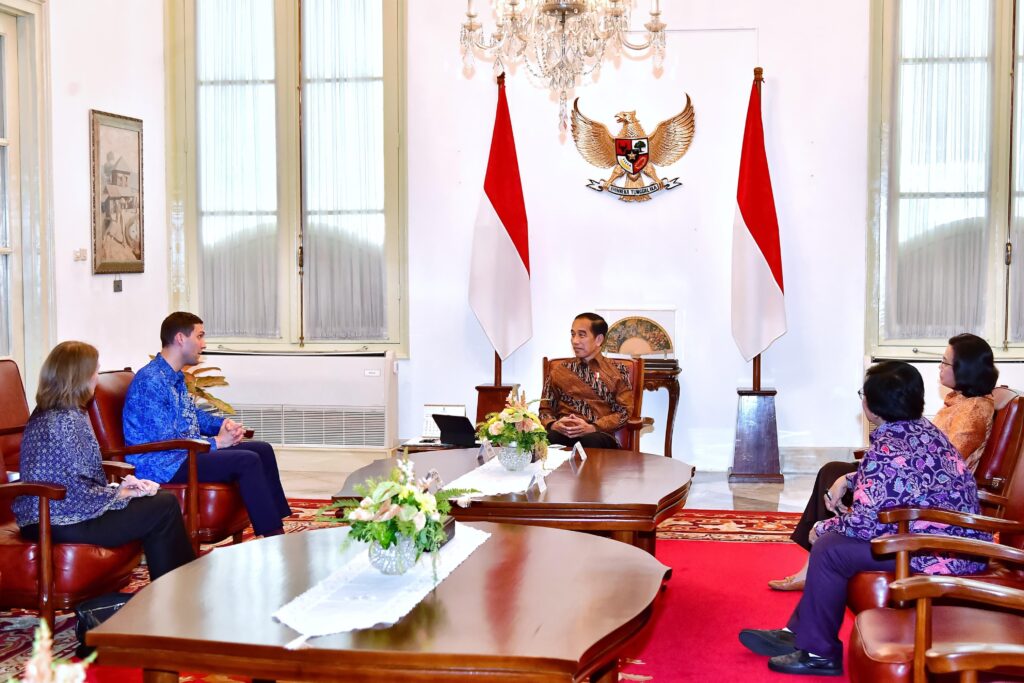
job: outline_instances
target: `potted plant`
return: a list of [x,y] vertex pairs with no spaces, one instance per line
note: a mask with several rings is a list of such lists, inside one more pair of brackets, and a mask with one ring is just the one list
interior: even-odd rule
[[386,574],[402,574],[412,567],[423,553],[434,553],[448,540],[455,527],[449,523],[450,500],[474,491],[459,489],[430,492],[431,485],[440,486],[440,477],[432,470],[425,479],[416,480],[413,463],[402,458],[387,478],[370,480],[354,487],[363,498],[359,500],[340,501],[332,506],[345,509],[344,519],[350,523],[349,539],[370,543],[368,551],[371,565]]
[[479,424],[477,433],[479,438],[498,446],[497,456],[500,463],[509,471],[517,471],[522,469],[533,460],[534,455],[541,459],[546,458],[548,441],[547,433],[538,416],[528,408],[531,402],[526,401],[525,392],[518,396],[512,391],[507,400],[507,405],[501,412],[488,415],[484,422]]

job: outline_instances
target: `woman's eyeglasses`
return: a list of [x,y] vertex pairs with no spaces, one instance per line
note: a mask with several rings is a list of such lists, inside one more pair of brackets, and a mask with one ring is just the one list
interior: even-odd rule
[[951,367],[952,363],[948,361],[947,362],[944,358],[939,361],[940,366],[941,365]]

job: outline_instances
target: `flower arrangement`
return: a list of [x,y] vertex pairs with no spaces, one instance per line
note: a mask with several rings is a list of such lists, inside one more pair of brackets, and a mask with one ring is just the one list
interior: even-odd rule
[[430,493],[431,486],[441,488],[440,476],[433,469],[424,479],[416,480],[414,473],[414,464],[407,459],[401,459],[387,478],[370,480],[353,488],[364,497],[359,501],[339,501],[335,506],[348,510],[344,517],[352,526],[348,538],[377,544],[383,549],[387,549],[399,542],[401,536],[411,537],[416,550],[416,559],[424,552],[430,553],[439,549],[447,539],[444,525],[451,508],[450,500],[476,491],[460,489],[451,489]]
[[32,656],[25,666],[24,676],[20,679],[12,678],[8,679],[8,683],[52,683],[84,683],[86,676],[85,670],[96,657],[95,652],[81,662],[73,663],[60,660],[54,661],[52,652],[53,642],[52,636],[46,621],[41,620],[34,639]]
[[538,451],[539,458],[546,456],[548,440],[546,431],[537,415],[528,409],[529,404],[537,401],[527,401],[524,392],[518,396],[512,391],[507,400],[506,406],[501,412],[488,415],[484,422],[479,424],[477,433],[480,440],[487,440],[496,445],[505,446],[515,443],[520,451]]

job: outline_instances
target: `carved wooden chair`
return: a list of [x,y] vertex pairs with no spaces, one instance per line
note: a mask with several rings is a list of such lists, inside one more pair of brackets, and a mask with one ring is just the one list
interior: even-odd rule
[[242,532],[249,524],[249,518],[237,485],[221,483],[198,483],[196,454],[210,451],[210,443],[201,439],[177,439],[130,446],[125,445],[122,420],[125,397],[135,374],[129,369],[101,373],[95,396],[87,407],[102,453],[106,459],[121,461],[128,455],[175,449],[188,450],[189,480],[187,484],[161,484],[161,488],[175,494],[179,501],[194,551],[198,557],[200,543],[216,543],[230,536],[235,543],[241,542]]
[[[114,548],[83,544],[53,544],[49,512],[49,500],[62,500],[66,494],[65,487],[45,482],[0,483],[0,605],[38,610],[40,615],[53,629],[55,609],[69,609],[84,600],[117,590],[128,583],[132,571],[140,562],[143,547],[137,542]],[[0,439],[4,440],[2,481],[7,482],[7,471],[17,471],[21,436],[28,417],[28,407],[20,374],[13,360],[0,360]],[[39,541],[31,541],[22,537],[11,510],[12,499],[21,495],[37,496],[39,501]],[[110,481],[116,481],[133,471],[133,467],[122,463],[103,462]]]
[[[639,451],[640,439],[640,430],[645,426],[653,423],[653,419],[641,417],[641,409],[643,393],[644,362],[642,358],[632,359],[615,359],[611,362],[624,364],[628,368],[630,384],[633,389],[633,408],[625,424],[612,434],[622,450]],[[551,364],[573,360],[569,358],[548,359],[544,357],[542,363],[542,377],[545,387]]]

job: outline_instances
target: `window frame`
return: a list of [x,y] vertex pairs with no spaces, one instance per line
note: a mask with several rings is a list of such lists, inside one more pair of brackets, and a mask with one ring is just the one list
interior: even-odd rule
[[[868,224],[865,333],[868,352],[873,359],[939,360],[947,345],[946,339],[887,339],[882,336],[883,307],[881,301],[886,245],[881,242],[899,201],[897,184],[898,168],[896,144],[892,137],[898,129],[898,76],[899,0],[872,0],[870,21],[871,47],[869,70]],[[1006,290],[1009,266],[1001,265],[1006,243],[1010,240],[1011,142],[1014,49],[1012,30],[999,30],[1013,24],[1013,3],[994,2],[992,32],[992,134],[990,145],[988,200],[989,234],[984,336],[990,343],[998,361],[1024,361],[1024,342],[1005,342],[1004,323],[1010,313]],[[1023,248],[1018,250],[1017,258],[1024,258]]]
[[[282,339],[207,337],[210,350],[229,352],[306,353],[394,352],[400,357],[408,357],[407,212],[405,123],[406,75],[405,60],[406,0],[383,0],[384,138],[387,340],[300,340],[300,280],[297,266],[302,204],[300,180],[300,82],[299,65],[301,0],[274,0],[275,46],[279,238],[279,305]],[[191,310],[202,316],[200,261],[198,257],[198,222],[197,179],[196,153],[195,0],[166,0],[168,125],[166,135],[168,182],[170,305],[173,310]]]

